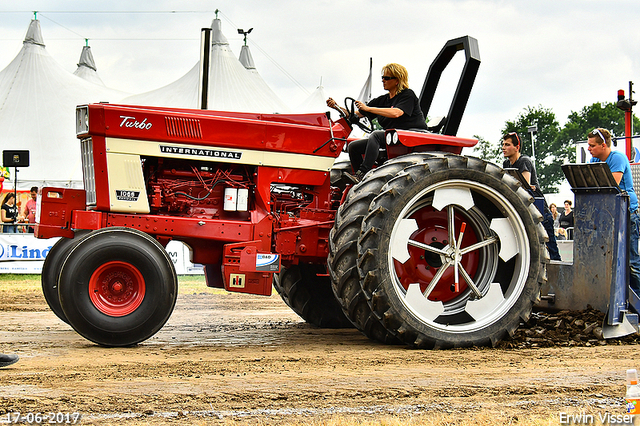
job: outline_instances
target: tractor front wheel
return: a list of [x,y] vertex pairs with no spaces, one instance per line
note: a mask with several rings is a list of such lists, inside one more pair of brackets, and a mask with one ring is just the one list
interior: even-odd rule
[[177,296],[177,279],[172,261],[162,246],[147,234],[130,228],[103,228],[92,232],[72,247],[62,267],[58,288],[61,307],[71,326],[86,339],[105,346],[131,346],[143,341],[154,335],[165,324],[173,310]]
[[43,294],[48,305],[55,315],[64,322],[69,323],[60,305],[58,290],[58,282],[63,263],[71,249],[87,232],[77,232],[73,239],[67,238],[60,238],[53,246],[47,255],[43,264],[41,275],[41,283]]

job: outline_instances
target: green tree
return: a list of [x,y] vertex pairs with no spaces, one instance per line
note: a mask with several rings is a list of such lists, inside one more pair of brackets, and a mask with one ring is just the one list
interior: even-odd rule
[[[586,135],[592,130],[597,127],[605,128],[611,131],[614,137],[623,137],[625,127],[624,112],[618,109],[614,103],[602,103],[598,102],[589,106],[585,106],[578,112],[571,112],[564,127],[560,127],[552,110],[541,106],[535,107],[528,106],[512,121],[506,121],[503,130],[503,134],[516,131],[522,140],[522,153],[532,157],[532,142],[528,127],[536,122],[539,130],[535,136],[535,147],[536,167],[539,184],[544,192],[553,192],[557,191],[558,186],[565,178],[561,168],[561,164],[575,162],[576,143],[586,140]],[[502,164],[501,141],[491,142],[479,136],[474,136],[480,141],[474,148],[474,154],[486,160]],[[640,120],[634,114],[633,121],[633,130],[640,129]]]
[[[539,184],[543,192],[557,192],[559,183],[565,178],[560,166],[568,161],[570,156],[576,149],[559,144],[558,137],[561,128],[552,110],[540,106],[536,107],[527,106],[513,121],[506,121],[503,133],[517,132],[521,139],[521,153],[535,159],[536,170]],[[537,123],[537,131],[532,142],[528,127]],[[535,150],[531,150],[534,143]],[[535,158],[531,152],[535,151]]]
[[478,143],[474,146],[473,155],[474,155],[484,160],[499,164],[501,165],[504,158],[502,154],[501,145],[489,141],[478,135],[474,135],[474,138],[478,139]]
[[[576,143],[586,140],[588,133],[597,127],[604,128],[612,132],[613,137],[623,137],[625,132],[625,125],[624,112],[616,107],[615,103],[598,103],[583,107],[579,112],[572,111],[569,115],[566,124],[558,135],[557,145],[564,145],[571,148],[572,152],[570,156],[570,161],[575,161],[575,147]],[[640,129],[640,121],[634,114],[633,119],[633,125],[634,129]]]

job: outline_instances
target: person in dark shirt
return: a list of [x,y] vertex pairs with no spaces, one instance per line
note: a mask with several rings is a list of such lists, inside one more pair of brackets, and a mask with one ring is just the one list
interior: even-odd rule
[[[535,167],[529,157],[520,153],[521,145],[520,139],[517,133],[513,132],[504,136],[502,147],[504,157],[503,168],[513,168],[518,169],[524,178],[529,184],[530,188],[523,188],[535,197],[544,197],[538,183]],[[556,240],[553,224],[553,217],[545,201],[544,206],[543,220],[542,224],[546,231],[549,239],[547,246],[551,260],[561,260]]]
[[561,214],[559,220],[560,227],[565,229],[574,227],[574,221],[573,212],[571,208],[572,204],[571,200],[565,200],[564,204],[565,208]]
[[1,208],[1,219],[4,233],[17,233],[17,227],[15,224],[17,220],[18,214],[18,209],[16,205],[16,201],[14,193],[7,193],[2,203]]
[[[395,63],[391,63],[384,66],[382,70],[382,79],[383,87],[389,93],[371,100],[368,104],[356,100],[356,114],[360,117],[367,117],[371,121],[376,118],[383,129],[423,130],[427,129],[425,117],[420,107],[418,98],[408,85],[408,72],[404,66]],[[378,130],[369,134],[368,138],[353,141],[348,144],[348,152],[355,175],[351,177],[356,182],[360,181],[367,172],[372,169],[381,148],[385,148],[385,130]],[[332,108],[339,108],[348,115],[346,109],[339,107],[333,99],[329,98],[326,104]]]

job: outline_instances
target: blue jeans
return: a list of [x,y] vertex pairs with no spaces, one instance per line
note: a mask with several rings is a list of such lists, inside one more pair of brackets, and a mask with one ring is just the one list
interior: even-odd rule
[[544,219],[542,223],[547,233],[549,241],[546,243],[549,254],[551,260],[561,261],[561,258],[557,244],[553,224],[553,217],[550,211],[546,211],[543,216]]
[[7,224],[3,225],[3,232],[6,233],[17,233],[17,226],[13,224],[11,225],[5,225]]
[[640,291],[640,256],[638,251],[640,224],[640,218],[637,212],[630,215],[629,226],[629,244],[630,242],[629,253],[630,279],[630,287],[637,291]]

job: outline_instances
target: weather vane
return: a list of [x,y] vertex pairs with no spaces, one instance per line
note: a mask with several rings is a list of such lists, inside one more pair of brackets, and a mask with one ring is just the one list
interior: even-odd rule
[[238,29],[238,34],[242,34],[244,37],[244,45],[247,45],[247,36],[253,29],[254,28],[250,28],[249,30],[245,32],[243,29]]

